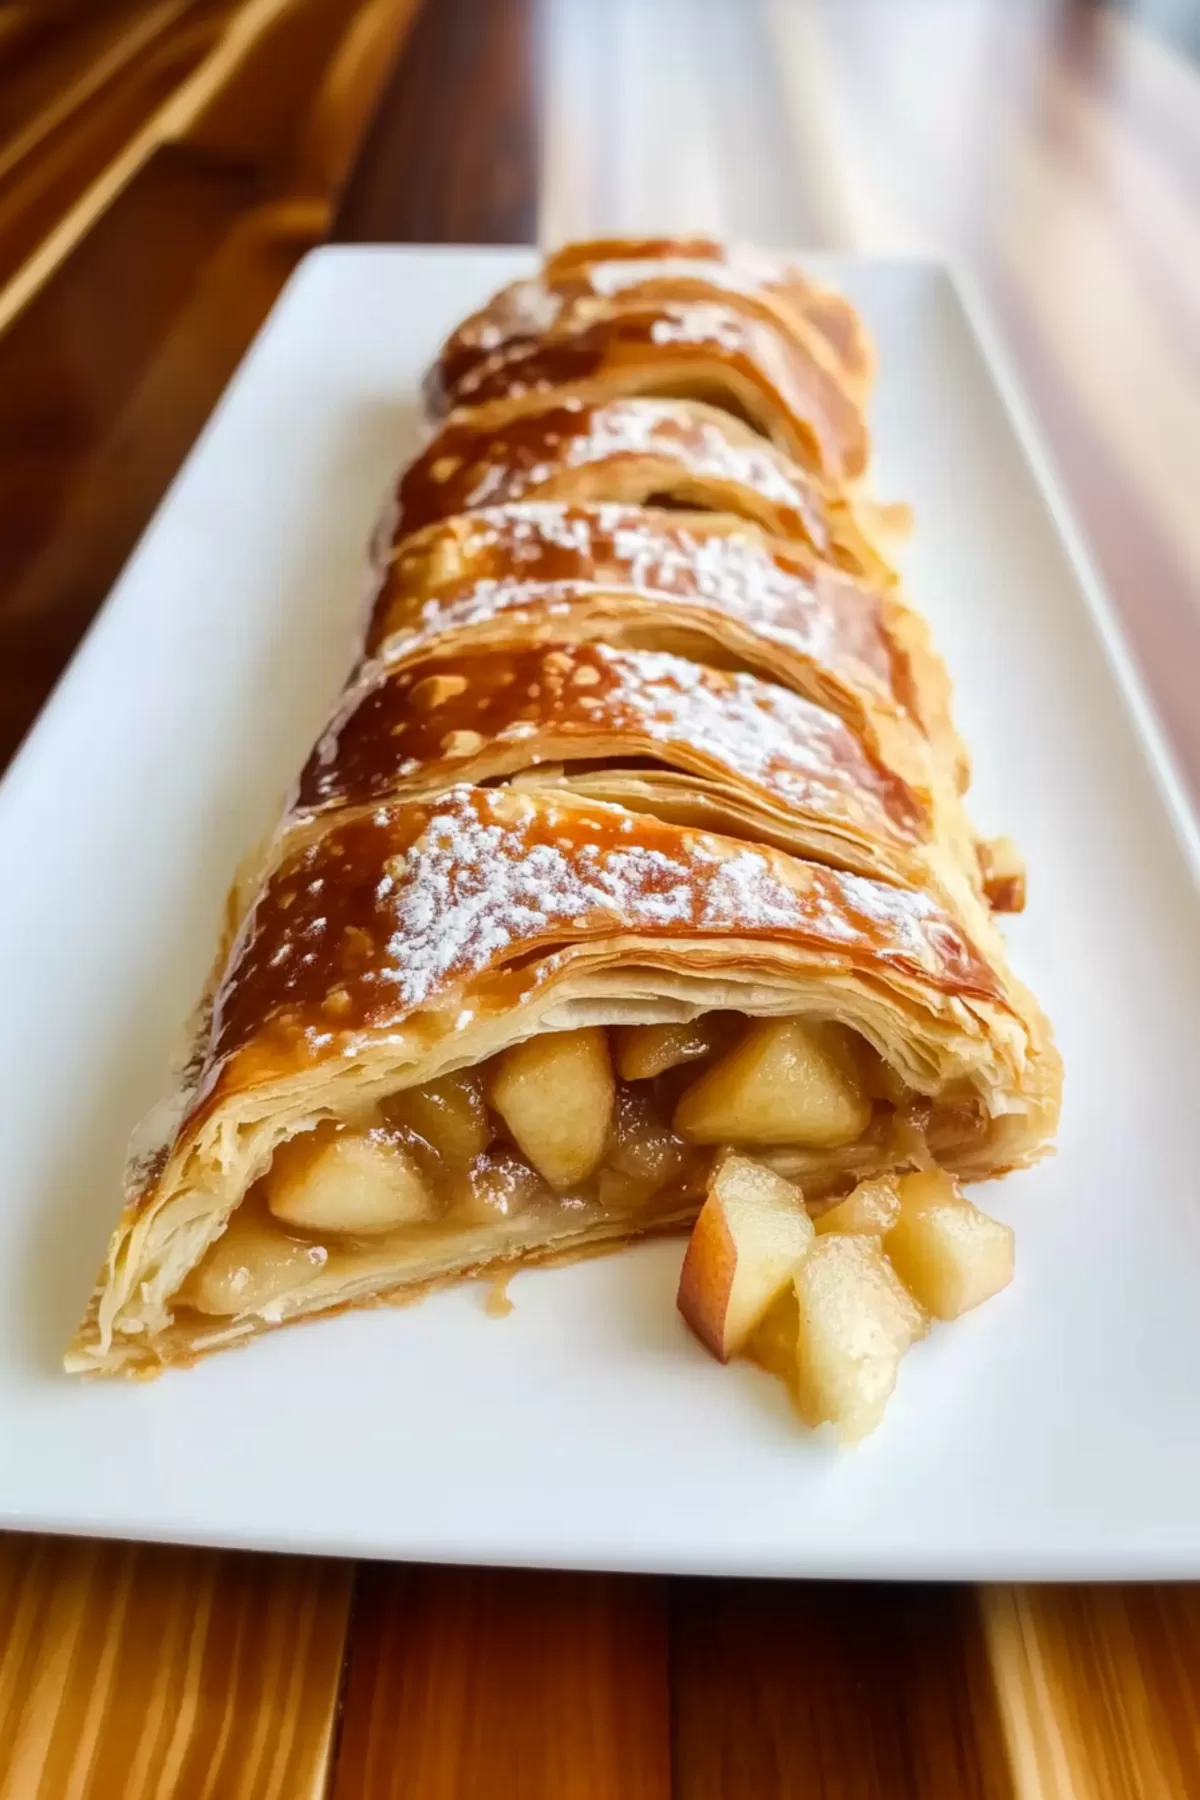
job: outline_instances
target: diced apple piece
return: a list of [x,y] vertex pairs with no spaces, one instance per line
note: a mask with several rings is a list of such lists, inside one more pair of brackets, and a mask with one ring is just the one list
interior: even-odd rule
[[685,1024],[669,1024],[616,1027],[613,1032],[613,1054],[618,1074],[627,1081],[638,1081],[652,1078],[676,1066],[708,1056],[728,1033],[729,1022],[719,1015],[706,1015]]
[[621,1085],[617,1091],[601,1177],[602,1185],[610,1172],[621,1178],[621,1182],[607,1184],[614,1195],[623,1187],[631,1197],[639,1191],[642,1199],[648,1199],[658,1190],[681,1175],[687,1166],[697,1158],[697,1152],[674,1133],[657,1108],[651,1095],[645,1091]]
[[1004,835],[987,840],[980,840],[976,846],[980,873],[984,895],[994,911],[1017,913],[1024,911],[1026,900],[1026,870],[1020,853],[1011,839]]
[[325,1247],[286,1236],[252,1204],[236,1209],[224,1232],[178,1290],[176,1302],[212,1316],[234,1316],[259,1311],[291,1293],[304,1288],[318,1276],[329,1258]]
[[672,1205],[683,1206],[685,1202],[693,1201],[704,1192],[704,1164],[695,1151],[669,1179],[653,1180],[603,1165],[597,1179],[597,1200],[604,1212],[618,1212],[644,1209],[660,1195],[669,1195]]
[[453,1168],[463,1168],[487,1148],[494,1132],[484,1096],[482,1078],[475,1070],[451,1074],[397,1094],[384,1103],[384,1112],[389,1122],[409,1127],[427,1142]]
[[838,1234],[883,1236],[893,1228],[900,1214],[900,1201],[895,1178],[890,1175],[861,1181],[850,1195],[818,1217],[814,1224],[818,1235]]
[[675,1112],[675,1129],[692,1142],[832,1148],[855,1142],[871,1121],[871,1104],[864,1094],[855,1062],[843,1036],[836,1029],[803,1019],[758,1021],[732,1050],[704,1071],[682,1097]]
[[416,1160],[396,1134],[381,1128],[360,1132],[328,1122],[286,1141],[275,1153],[262,1185],[269,1210],[284,1224],[308,1230],[368,1235],[384,1232],[431,1217],[435,1210],[433,1198]]
[[809,1252],[814,1233],[799,1190],[773,1170],[731,1152],[713,1170],[708,1193],[685,1253],[677,1299],[679,1310],[700,1339],[722,1362],[740,1351]]
[[877,1425],[894,1387],[901,1356],[914,1339],[924,1334],[928,1323],[884,1256],[877,1238],[844,1235],[820,1237],[794,1276],[798,1315],[796,1397],[800,1412],[811,1425],[832,1421],[845,1441],[861,1438]]
[[491,1099],[522,1152],[551,1185],[563,1192],[593,1174],[603,1155],[614,1100],[615,1084],[604,1029],[586,1028],[534,1037],[502,1053],[492,1077]]
[[549,1191],[542,1177],[514,1152],[504,1148],[496,1148],[478,1156],[460,1177],[456,1187],[451,1209],[455,1217],[485,1224],[521,1213],[538,1200],[549,1197]]
[[937,1169],[903,1176],[899,1183],[900,1213],[884,1244],[897,1273],[922,1306],[939,1318],[950,1320],[985,1301],[1012,1281],[1014,1265],[1014,1236],[1010,1227],[985,1214],[962,1195],[955,1180]]
[[793,1394],[797,1383],[798,1305],[794,1281],[790,1281],[770,1306],[746,1345],[746,1354],[761,1367],[781,1380]]

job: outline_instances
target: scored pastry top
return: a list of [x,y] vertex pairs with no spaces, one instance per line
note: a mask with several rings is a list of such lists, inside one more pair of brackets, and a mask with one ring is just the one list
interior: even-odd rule
[[594,642],[527,647],[516,645],[446,654],[393,671],[375,666],[347,699],[310,756],[296,794],[298,808],[367,803],[388,794],[466,780],[485,780],[560,759],[651,757],[702,776],[731,774],[788,804],[853,821],[860,830],[914,844],[929,835],[931,820],[923,797],[879,761],[837,715],[783,688],[744,673],[709,668],[669,653],[615,649]]
[[671,465],[694,478],[735,482],[796,515],[796,532],[824,556],[832,547],[826,516],[828,499],[820,484],[741,422],[705,403],[637,397],[587,402],[568,396],[536,410],[465,409],[454,414],[401,478],[397,533],[407,533],[452,514],[534,497],[553,476],[622,460],[631,467]]
[[617,292],[646,282],[687,276],[775,300],[791,319],[804,321],[826,341],[851,389],[862,393],[869,385],[874,372],[874,349],[861,316],[843,295],[818,283],[790,259],[758,248],[699,235],[685,238],[607,238],[574,243],[546,257],[541,274],[542,283],[561,291],[581,281],[593,292]]
[[718,394],[748,415],[754,425],[801,462],[838,480],[858,478],[865,470],[870,446],[862,413],[837,373],[776,316],[738,295],[721,293],[703,298],[581,300],[562,310],[552,326],[529,339],[515,339],[481,357],[445,390],[445,410],[529,395],[533,401],[550,390],[577,391],[584,398],[606,392]]
[[405,472],[397,494],[396,535],[401,536],[456,513],[531,499],[591,500],[710,507],[752,519],[773,535],[798,539],[826,561],[889,583],[894,577],[880,551],[869,541],[850,504],[817,476],[802,469],[738,419],[704,402],[634,397],[587,402],[570,395],[533,409],[502,403],[455,412]]
[[870,341],[856,310],[840,295],[818,286],[793,264],[760,251],[728,246],[707,237],[592,240],[549,256],[537,276],[507,286],[451,333],[430,373],[426,393],[435,416],[445,411],[463,376],[488,353],[551,328],[578,298],[708,293],[718,297],[723,292],[773,303],[792,329],[809,330],[824,344],[851,392],[861,395],[870,383],[874,359]]
[[214,1004],[211,1061],[219,1061],[261,1033],[302,1058],[322,1057],[345,1034],[389,1029],[430,1004],[510,1005],[514,996],[553,973],[555,953],[604,939],[663,939],[693,967],[707,935],[725,940],[706,960],[785,965],[797,949],[861,973],[912,979],[950,995],[1006,1004],[1001,980],[954,920],[927,894],[858,877],[611,807],[507,789],[456,787],[427,803],[386,803],[369,814],[336,815],[322,836],[298,847],[275,868],[246,920]]
[[1022,868],[1010,845],[978,843],[959,798],[968,776],[943,666],[871,532],[887,536],[897,520],[847,488],[866,468],[871,345],[853,309],[782,259],[729,250],[705,237],[579,243],[547,258],[537,277],[508,287],[448,338],[425,385],[437,432],[403,477],[373,546],[376,582],[356,664],[271,836],[239,869],[175,1096],[130,1148],[124,1210],[68,1366],[138,1371],[196,1355],[305,1314],[367,1303],[527,1256],[573,1254],[689,1221],[721,1147],[751,1145],[785,1159],[811,1199],[931,1157],[962,1175],[994,1176],[1042,1154],[1057,1113],[1060,1067],[1042,1012],[1008,969],[987,898],[1021,899]]
[[551,617],[567,625],[574,603],[602,591],[616,600],[669,601],[727,616],[899,701],[907,678],[903,653],[890,627],[896,611],[887,596],[810,557],[799,545],[769,539],[742,522],[703,514],[682,515],[608,503],[595,506],[530,503],[480,511],[441,522],[401,543],[377,602],[368,637],[368,650],[407,651],[444,633],[489,624],[503,614],[526,626],[540,602],[550,603]]

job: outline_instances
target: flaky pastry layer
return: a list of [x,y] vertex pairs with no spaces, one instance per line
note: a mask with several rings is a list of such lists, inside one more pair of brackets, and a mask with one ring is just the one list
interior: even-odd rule
[[774,537],[795,539],[828,562],[885,587],[897,579],[879,540],[887,534],[877,509],[855,507],[839,491],[796,464],[741,421],[705,402],[634,397],[589,402],[569,396],[535,406],[506,399],[454,412],[406,472],[397,493],[396,539],[457,513],[529,500],[601,501],[710,510],[746,518]]
[[430,372],[425,388],[431,412],[437,417],[449,410],[462,379],[488,355],[538,338],[579,302],[599,297],[650,300],[672,297],[720,299],[726,294],[765,305],[783,327],[798,334],[805,348],[840,378],[849,394],[862,402],[874,373],[874,350],[860,316],[844,297],[816,284],[792,263],[756,250],[727,246],[707,237],[601,239],[573,245],[548,257],[537,276],[507,286],[451,333]]
[[[972,1179],[1018,1167],[1046,1152],[1056,1121],[1062,1072],[1043,1013],[1010,971],[988,904],[1020,904],[1024,870],[1005,839],[977,845],[960,799],[968,774],[945,670],[890,564],[884,516],[857,489],[870,447],[863,412],[874,356],[855,310],[786,262],[696,239],[641,239],[569,245],[466,321],[444,344],[425,388],[439,431],[398,484],[394,515],[375,541],[378,579],[357,665],[269,840],[242,864],[179,1090],[132,1151],[123,1210],[68,1368],[146,1374],[304,1317],[405,1298],[462,1275],[588,1253],[691,1222],[723,1123],[685,1123],[696,1069],[719,1080],[728,1046],[780,1044],[833,1093],[805,1136],[771,1125],[760,1152],[818,1201],[857,1179],[929,1159]],[[539,1078],[512,1072],[548,1047],[582,1057],[575,1093],[547,1084],[548,1125],[590,1091],[601,1130],[585,1172],[553,1172],[542,1118],[543,1164],[521,1134]],[[621,1059],[665,1026],[682,1065],[647,1074]]]
[[[1002,966],[985,956],[930,897],[610,807],[513,790],[461,787],[428,804],[398,803],[335,818],[322,836],[299,844],[274,867],[243,926],[198,1050],[184,1118],[158,1156],[145,1165],[114,1237],[96,1300],[72,1352],[73,1368],[139,1365],[192,1355],[214,1337],[211,1318],[192,1324],[173,1316],[170,1300],[284,1140],[317,1122],[486,1059],[542,1030],[682,1019],[725,1008],[754,1018],[815,1013],[853,1028],[917,1094],[970,1097],[961,1142],[942,1145],[939,1159],[962,1176],[989,1176],[1041,1152],[1057,1108],[1058,1064],[1042,1014]],[[311,1285],[260,1323],[275,1323],[350,1297],[485,1264],[487,1244],[470,1237],[424,1256],[412,1242]],[[589,1221],[575,1234],[568,1220],[555,1233],[559,1251],[612,1233],[612,1221]],[[514,1253],[501,1234],[490,1238],[496,1255]],[[860,1166],[885,1153],[865,1146]]]

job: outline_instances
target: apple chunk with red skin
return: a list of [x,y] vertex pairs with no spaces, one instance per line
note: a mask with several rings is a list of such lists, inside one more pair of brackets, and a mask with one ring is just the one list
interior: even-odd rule
[[769,1168],[734,1153],[727,1153],[714,1168],[708,1191],[685,1254],[677,1300],[680,1312],[702,1342],[723,1362],[739,1352],[794,1275],[813,1244],[814,1231],[798,1188]]

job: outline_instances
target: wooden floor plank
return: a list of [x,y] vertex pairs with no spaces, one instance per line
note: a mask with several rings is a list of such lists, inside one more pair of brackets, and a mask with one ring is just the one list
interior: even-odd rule
[[998,1588],[980,1590],[980,1609],[998,1700],[1008,1736],[1017,1800],[1128,1800],[1132,1796],[1166,1800],[1200,1794],[1200,1586]]
[[[34,718],[46,692],[116,576],[298,254],[308,245],[284,239],[273,262],[263,258],[265,244],[242,240],[238,228],[260,201],[252,172],[175,147],[163,149],[99,224],[64,272],[0,339],[0,767]],[[158,246],[152,263],[139,247],[149,241]]]
[[335,240],[358,241],[524,243],[536,235],[538,179],[537,0],[425,0],[345,193],[332,233]]
[[185,132],[158,145],[0,338],[0,769],[20,741],[299,257],[324,235],[348,157],[379,88],[373,50],[400,42],[411,12],[411,0],[298,0],[273,12],[271,30],[248,44]]
[[633,1578],[465,1569],[394,1569],[367,1565],[361,1573],[332,1800],[586,1800],[668,1800],[670,1785],[665,1584]]
[[942,1800],[1008,1800],[1012,1790],[1000,1717],[990,1691],[983,1643],[966,1590],[934,1587],[688,1581],[674,1584],[671,1612],[674,1800],[809,1800]]
[[3,290],[6,285],[144,125],[171,97],[219,37],[231,0],[223,7],[212,0],[155,0],[131,6],[74,7],[71,15],[26,43],[24,57],[11,51],[0,69],[0,319],[4,316]]
[[271,1800],[316,1800],[325,1790],[337,1706],[352,1582],[351,1564],[14,1535],[0,1538],[0,1800]]

